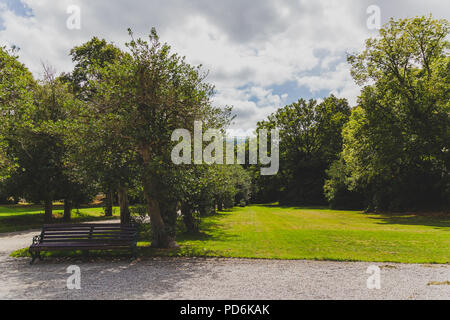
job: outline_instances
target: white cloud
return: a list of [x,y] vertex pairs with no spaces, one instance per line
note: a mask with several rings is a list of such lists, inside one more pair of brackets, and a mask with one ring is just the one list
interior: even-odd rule
[[354,82],[350,75],[350,68],[348,64],[344,63],[339,63],[333,71],[323,71],[320,75],[302,76],[297,78],[297,82],[299,86],[305,86],[309,88],[311,92],[317,92],[323,90],[330,90],[330,92],[338,97],[347,98],[351,105],[355,105],[357,97],[359,93],[359,87]]
[[[71,48],[88,40],[93,36],[103,37],[121,46],[128,40],[127,28],[131,27],[137,36],[146,36],[152,26],[156,27],[163,41],[167,41],[175,50],[186,57],[192,64],[203,64],[205,69],[210,71],[209,81],[215,84],[218,92],[214,102],[218,105],[233,105],[238,116],[234,129],[244,133],[255,127],[256,123],[281,106],[300,97],[290,91],[289,97],[279,90],[286,83],[297,83],[300,88],[309,88],[312,94],[327,91],[346,98],[353,104],[359,92],[349,74],[344,53],[361,49],[367,37],[374,34],[366,28],[366,7],[373,3],[380,6],[384,23],[391,16],[401,17],[432,12],[439,17],[449,17],[449,7],[443,1],[429,0],[426,5],[419,1],[351,0],[234,0],[221,1],[201,0],[137,0],[133,1],[83,0],[22,0],[32,11],[32,17],[19,16],[4,6],[0,6],[0,19],[4,29],[0,31],[0,45],[18,45],[21,49],[20,58],[37,76],[41,70],[41,61],[49,63],[59,71],[69,71],[72,65],[68,52]],[[81,30],[70,30],[66,29],[67,5],[79,5],[81,9]],[[275,94],[273,87],[279,88]]]

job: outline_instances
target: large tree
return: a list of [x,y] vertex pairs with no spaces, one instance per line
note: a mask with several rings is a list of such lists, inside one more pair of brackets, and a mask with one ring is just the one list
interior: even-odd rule
[[171,153],[173,144],[171,137],[174,130],[182,128],[193,131],[194,121],[201,120],[209,126],[221,120],[222,110],[211,107],[211,97],[214,88],[205,81],[206,74],[202,73],[200,67],[193,67],[186,62],[184,58],[170,52],[170,47],[160,42],[156,32],[153,28],[147,41],[133,38],[127,45],[130,53],[121,56],[117,62],[109,65],[102,69],[102,76],[97,91],[100,98],[97,103],[103,108],[103,116],[114,123],[113,130],[116,138],[126,142],[139,156],[140,176],[151,221],[154,247],[170,247],[175,245],[175,225],[177,213],[176,195],[172,187],[176,185],[178,167],[171,162]]
[[331,186],[345,186],[350,190],[365,193],[368,210],[411,210],[448,208],[450,185],[448,168],[450,157],[449,149],[450,133],[450,86],[449,25],[447,20],[433,20],[430,16],[411,19],[393,20],[380,30],[379,37],[367,40],[365,50],[359,54],[349,55],[348,60],[352,67],[352,74],[358,84],[365,85],[351,118],[344,131],[344,149],[340,165],[335,167],[329,185],[329,197],[332,201],[340,191]]

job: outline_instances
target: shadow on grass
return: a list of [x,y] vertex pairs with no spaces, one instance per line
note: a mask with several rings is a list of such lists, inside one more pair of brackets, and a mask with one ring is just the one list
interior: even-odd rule
[[[0,216],[0,237],[2,232],[3,233],[28,230],[33,229],[37,229],[41,228],[44,223],[44,214],[20,214],[22,215]],[[77,223],[91,221],[102,221],[106,220],[117,219],[117,216],[113,217],[98,216],[94,216],[87,213],[80,212],[76,213],[72,212],[72,218],[70,223]],[[63,217],[63,213],[54,213],[52,224],[65,223],[62,217]]]
[[[360,215],[368,216],[369,219],[376,220],[378,224],[407,225],[435,227],[437,229],[445,229],[443,230],[450,228],[450,213],[372,213],[366,214],[361,211]],[[329,210],[329,207],[319,206],[295,206],[272,204],[261,204],[256,206],[277,209],[275,208],[298,210]],[[348,211],[358,212],[358,210],[334,210],[343,212]]]
[[[26,214],[44,214],[44,209],[42,205],[34,205],[36,204],[28,205],[24,205],[18,204],[16,205],[0,205],[0,216],[10,216]],[[88,204],[84,205],[80,205],[78,209],[103,208],[103,205],[95,205]],[[53,207],[53,211],[64,211],[64,205],[54,204]]]
[[3,233],[8,232],[21,231],[31,229],[36,229],[42,226],[44,219],[44,214],[22,214],[24,215],[10,216],[0,216],[0,232]]
[[440,213],[419,214],[415,213],[406,213],[404,214],[394,213],[391,214],[381,213],[370,214],[375,216],[371,216],[370,219],[376,220],[378,224],[406,225],[417,226],[427,226],[432,227],[446,231],[450,231],[450,230],[445,230],[450,228],[450,214]]
[[269,208],[287,209],[298,210],[328,210],[329,208],[330,207],[316,205],[312,205],[308,206],[308,205],[303,206],[295,205],[289,205],[269,204],[254,204],[256,205],[251,205],[253,206]]
[[[36,205],[4,205],[0,206],[0,216],[8,216],[26,214],[39,214],[44,212],[44,210],[42,206]],[[63,206],[56,206],[55,204],[54,209],[56,210],[63,209]]]
[[221,220],[233,213],[233,210],[224,210],[212,216],[205,217],[201,219],[200,228],[200,232],[190,233],[182,233],[177,235],[177,241],[183,242],[184,241],[227,241],[237,237],[236,236],[227,231],[222,225]]

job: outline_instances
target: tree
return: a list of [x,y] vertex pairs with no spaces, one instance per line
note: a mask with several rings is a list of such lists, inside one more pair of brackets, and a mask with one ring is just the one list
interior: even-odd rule
[[323,193],[323,187],[325,179],[325,171],[338,156],[342,149],[342,140],[341,131],[350,114],[350,107],[345,99],[339,99],[332,95],[319,104],[314,100],[306,101],[301,99],[297,102],[279,109],[276,113],[269,116],[267,120],[258,123],[258,129],[278,129],[280,133],[280,171],[277,176],[265,177],[260,177],[257,170],[254,176],[258,187],[257,200],[265,202],[279,201],[283,204],[323,204],[325,201]]
[[[450,118],[449,80],[450,74],[449,42],[446,40],[449,32],[449,23],[445,20],[433,20],[430,16],[412,19],[392,20],[382,29],[378,38],[367,40],[365,49],[362,53],[348,56],[348,60],[352,67],[352,75],[357,83],[365,86],[358,101],[358,107],[354,109],[350,120],[344,130],[344,148],[341,161],[345,166],[345,174],[337,174],[347,177],[345,183],[350,191],[355,190],[364,191],[368,210],[411,210],[448,208],[450,186],[448,169],[449,159],[449,151],[448,147]],[[339,180],[336,174],[332,179]]]
[[199,165],[185,166],[182,171],[183,177],[182,181],[178,184],[181,188],[180,208],[184,223],[188,232],[194,232],[198,231],[200,219],[206,216],[211,215],[216,213],[216,207],[220,211],[226,208],[231,208],[236,205],[245,206],[250,199],[251,180],[250,175],[241,165],[233,164],[235,165]]
[[251,181],[250,174],[240,165],[234,164],[236,165],[220,165],[209,167],[208,180],[209,184],[208,189],[211,192],[214,203],[218,210],[220,211],[234,207],[236,205],[246,205],[250,197],[250,187]]
[[32,75],[26,67],[18,61],[16,54],[18,49],[13,48],[9,50],[4,47],[0,47],[0,114],[1,118],[0,127],[0,181],[7,180],[17,168],[17,158],[8,154],[8,141],[14,138],[14,132],[18,126],[22,126],[26,127],[30,119],[29,110],[33,107],[33,93],[36,83]]
[[112,216],[112,210],[114,194],[117,190],[120,209],[121,223],[126,224],[130,222],[130,214],[128,196],[128,190],[133,184],[135,173],[134,169],[136,156],[132,148],[128,145],[126,140],[116,139],[113,119],[100,115],[105,104],[101,95],[97,93],[97,85],[102,79],[101,69],[117,61],[124,53],[115,46],[103,39],[93,37],[90,41],[73,48],[70,53],[76,65],[71,73],[62,75],[62,79],[70,85],[72,91],[82,102],[74,113],[75,117],[65,125],[66,141],[73,151],[70,155],[72,162],[76,164],[83,173],[99,184],[106,194],[106,205],[105,212],[106,216]]
[[91,40],[79,46],[74,47],[70,52],[72,60],[76,65],[71,73],[66,73],[61,75],[62,80],[66,82],[70,85],[72,91],[79,100],[90,102],[97,91],[95,83],[100,79],[101,75],[98,70],[115,61],[123,54],[120,49],[113,44],[108,42],[104,39],[93,37]]
[[132,40],[126,45],[131,52],[120,57],[118,61],[103,68],[101,80],[97,89],[100,98],[97,102],[103,111],[103,117],[111,119],[116,139],[127,142],[131,150],[137,151],[141,180],[151,221],[153,238],[152,246],[163,248],[175,246],[175,225],[177,213],[176,193],[172,192],[173,180],[177,178],[177,173],[180,169],[171,162],[171,151],[174,144],[171,140],[172,131],[181,128],[193,131],[194,121],[202,119],[205,124],[220,121],[221,110],[211,106],[210,98],[213,92],[213,87],[205,82],[206,75],[202,73],[200,67],[192,67],[176,54],[170,54],[170,47],[166,44],[161,44],[155,29],[151,30],[148,42],[141,39],[134,40],[131,32]]
[[[52,218],[52,203],[54,199],[66,198],[68,204],[72,200],[67,198],[74,186],[66,172],[63,160],[65,149],[61,136],[55,129],[58,122],[68,117],[67,111],[75,101],[72,95],[68,92],[67,87],[55,78],[49,68],[44,67],[45,77],[42,81],[35,82],[27,70],[11,56],[3,50],[2,59],[4,68],[2,72],[4,76],[2,83],[5,100],[2,105],[3,111],[1,134],[4,148],[4,157],[15,164],[14,170],[10,170],[8,186],[12,195],[24,197],[34,202],[44,201],[45,211],[45,221],[50,222]],[[65,218],[69,217],[67,207]]]

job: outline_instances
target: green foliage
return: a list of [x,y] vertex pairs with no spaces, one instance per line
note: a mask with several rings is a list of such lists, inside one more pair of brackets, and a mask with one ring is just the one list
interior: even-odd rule
[[31,74],[24,65],[17,61],[16,49],[8,50],[4,47],[0,47],[0,113],[1,117],[0,128],[0,182],[8,178],[17,167],[17,158],[8,154],[8,142],[12,137],[17,127],[27,127],[31,121],[29,110],[33,108],[33,90],[36,84]]
[[[365,200],[364,193],[358,189],[352,181],[352,176],[342,157],[335,161],[326,172],[329,178],[325,181],[324,190],[325,196],[331,207],[341,209],[362,209],[365,205]],[[353,186],[350,191],[349,186]]]
[[250,201],[251,185],[251,181],[250,174],[239,165],[229,165],[225,166],[219,165],[210,168],[208,176],[209,176],[210,185],[209,189],[217,203],[222,203],[225,208],[231,208],[242,203],[246,204]]
[[34,81],[30,73],[17,61],[17,57],[13,56],[3,49],[1,53],[2,65],[2,76],[0,81],[2,96],[1,111],[3,115],[1,119],[1,134],[2,157],[5,161],[2,166],[2,172],[8,172],[8,175],[3,175],[4,179],[2,186],[4,192],[17,198],[22,197],[34,202],[46,201],[48,209],[46,216],[48,222],[51,218],[51,202],[55,199],[69,199],[75,204],[88,201],[92,194],[89,184],[81,178],[65,163],[64,159],[67,149],[63,141],[60,126],[60,122],[70,118],[70,112],[76,102],[75,98],[69,93],[67,86],[58,79],[54,79],[52,71],[44,66],[45,75],[44,79],[38,82]]
[[74,47],[70,52],[75,66],[72,72],[67,74],[63,74],[61,77],[65,82],[69,83],[72,91],[81,101],[91,101],[92,97],[96,94],[95,88],[96,86],[96,82],[100,80],[101,76],[98,71],[99,69],[103,68],[108,64],[118,59],[123,53],[117,47],[103,39],[99,39],[95,36],[91,40],[79,46]]
[[449,154],[450,129],[450,90],[449,21],[424,17],[392,21],[383,28],[377,38],[367,40],[366,49],[361,53],[348,56],[352,75],[358,84],[364,85],[356,107],[352,111],[346,100],[331,96],[321,102],[300,100],[282,108],[258,124],[258,129],[280,129],[280,170],[277,176],[261,176],[259,166],[223,165],[174,165],[171,160],[171,151],[175,144],[171,139],[174,130],[183,128],[193,132],[194,121],[203,121],[203,130],[214,128],[224,131],[231,120],[231,108],[213,107],[214,87],[206,81],[207,73],[201,67],[188,64],[185,58],[173,53],[169,45],[162,43],[153,28],[147,40],[131,38],[124,51],[103,39],[94,38],[70,51],[75,66],[73,71],[56,78],[46,67],[44,79],[36,81],[26,67],[18,61],[15,49],[0,48],[0,201],[22,197],[35,202],[45,201],[47,218],[51,218],[52,199],[64,199],[69,208],[88,201],[98,190],[110,194],[118,190],[122,213],[128,210],[128,193],[137,202],[146,203],[131,210],[144,221],[150,216],[152,222],[145,235],[152,238],[155,247],[163,248],[172,247],[180,224],[188,231],[196,231],[218,210],[247,205],[250,200],[286,204],[323,204],[327,201],[334,207],[367,208],[371,210],[448,210],[450,197]]
[[323,194],[323,186],[325,178],[325,171],[338,156],[341,151],[342,145],[341,131],[350,114],[350,107],[345,99],[339,99],[332,95],[319,104],[314,100],[306,101],[302,99],[295,103],[280,109],[266,120],[258,124],[258,129],[271,129],[275,128],[280,130],[280,172],[275,177],[259,177],[256,171],[255,179],[258,187],[256,197],[257,201],[268,202],[278,201],[282,203],[315,204],[323,204],[325,200]]
[[175,235],[178,202],[182,202],[186,194],[183,190],[183,186],[197,175],[173,164],[171,160],[171,150],[175,143],[170,140],[174,130],[181,128],[193,131],[194,121],[201,120],[206,126],[219,128],[229,122],[229,110],[222,111],[218,108],[212,107],[210,98],[213,93],[213,86],[205,82],[206,74],[201,71],[201,67],[194,67],[188,64],[184,58],[170,52],[170,47],[160,42],[156,32],[153,28],[147,41],[140,39],[134,39],[130,30],[131,41],[127,45],[129,52],[121,55],[114,61],[101,68],[97,68],[100,80],[96,82],[94,104],[99,115],[111,134],[112,142],[124,145],[124,149],[131,153],[136,165],[136,174],[139,178],[152,219],[152,233],[155,246],[169,246]]
[[102,96],[98,94],[96,88],[102,79],[101,70],[114,63],[124,54],[113,45],[95,37],[86,43],[71,50],[72,59],[76,64],[72,73],[63,75],[62,79],[67,82],[74,93],[82,102],[78,103],[73,110],[73,117],[64,123],[65,143],[73,150],[69,155],[68,161],[74,164],[83,175],[98,183],[105,192],[110,189],[116,190],[118,185],[129,185],[133,183],[133,179],[135,166],[134,161],[136,156],[131,147],[127,144],[127,140],[121,139],[116,134],[114,119],[113,115],[105,113],[102,106],[105,104]]
[[348,59],[352,67],[352,75],[359,84],[370,83],[363,90],[358,102],[359,106],[355,109],[344,131],[344,149],[342,155],[345,168],[331,172],[331,181],[327,185],[329,197],[333,201],[340,201],[334,198],[339,192],[330,190],[336,185],[345,184],[349,191],[359,190],[364,192],[369,210],[416,210],[449,208],[450,184],[448,169],[449,159],[450,123],[449,82],[450,72],[449,42],[445,40],[449,32],[449,23],[445,20],[439,21],[424,17],[392,21],[381,30],[378,38],[367,40],[365,51],[358,55],[351,55]]

